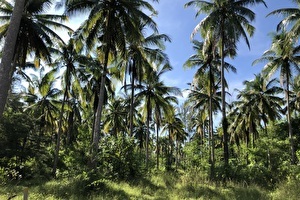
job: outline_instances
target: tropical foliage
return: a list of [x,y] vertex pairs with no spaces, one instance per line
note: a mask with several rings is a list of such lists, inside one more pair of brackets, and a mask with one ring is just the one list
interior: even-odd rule
[[[0,44],[9,42],[10,27],[18,25],[12,57],[7,57],[7,53],[2,54],[0,77],[8,76],[0,81],[9,85],[7,89],[0,87],[1,103],[6,106],[0,117],[0,145],[3,150],[0,154],[0,182],[7,185],[37,183],[54,178],[66,181],[78,198],[92,199],[100,191],[103,198],[147,198],[152,195],[168,198],[212,198],[216,195],[223,200],[226,195],[243,198],[247,196],[244,191],[229,191],[225,184],[254,184],[261,187],[263,191],[254,190],[254,199],[280,198],[285,187],[282,183],[286,181],[290,187],[297,187],[300,175],[298,163],[300,143],[300,85],[299,8],[279,9],[269,14],[282,14],[284,18],[279,22],[277,32],[273,34],[270,49],[264,52],[253,64],[264,63],[264,69],[251,80],[243,80],[243,88],[235,88],[235,97],[230,92],[224,71],[236,73],[236,68],[228,62],[229,58],[235,59],[238,55],[237,43],[242,39],[250,47],[249,37],[253,35],[255,28],[251,23],[256,18],[252,8],[259,4],[266,5],[264,0],[216,0],[206,1],[198,0],[187,2],[184,7],[196,7],[196,16],[206,15],[192,32],[192,38],[200,32],[200,39],[191,41],[194,52],[186,61],[183,67],[197,69],[187,88],[179,88],[168,83],[165,79],[173,69],[172,64],[165,51],[166,42],[171,42],[170,36],[159,32],[153,16],[157,14],[152,4],[159,1],[127,0],[64,0],[57,2],[50,0],[25,0],[24,5],[16,2],[0,0]],[[138,188],[139,194],[119,194],[114,188],[114,181],[125,187],[122,182]],[[82,13],[86,14],[82,24],[75,31],[66,26],[66,20]],[[224,185],[221,192],[213,188],[206,194],[200,184],[214,184],[217,188],[221,181]],[[66,190],[64,194],[54,194],[54,198],[77,198]],[[59,15],[49,14],[49,9],[56,9],[64,12]],[[63,40],[56,28],[68,34],[69,38]],[[265,191],[278,187],[278,191],[268,196]],[[19,21],[13,17],[16,11],[21,12]],[[177,191],[175,195],[163,192],[166,190]],[[232,95],[233,102],[226,100]],[[5,44],[2,52],[8,48]]]

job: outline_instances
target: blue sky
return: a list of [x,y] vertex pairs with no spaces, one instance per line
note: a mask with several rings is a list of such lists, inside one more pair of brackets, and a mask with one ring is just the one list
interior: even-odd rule
[[[202,19],[201,17],[195,18],[196,11],[192,7],[188,8],[184,8],[184,4],[188,2],[188,0],[160,0],[159,4],[156,3],[152,5],[158,10],[158,15],[155,19],[158,25],[160,33],[168,34],[173,41],[167,45],[166,52],[170,59],[171,63],[174,68],[172,72],[166,74],[165,79],[166,84],[178,87],[182,89],[187,89],[188,87],[187,83],[191,82],[194,74],[195,70],[183,69],[183,63],[193,54],[192,45],[190,41],[190,35],[194,28]],[[254,78],[254,74],[258,73],[263,69],[263,64],[252,66],[252,62],[263,54],[263,52],[269,48],[271,43],[271,38],[268,34],[275,31],[278,23],[282,18],[282,16],[271,16],[266,18],[266,15],[272,11],[281,8],[286,8],[297,7],[291,0],[265,0],[268,7],[267,9],[264,5],[259,5],[252,8],[252,9],[256,14],[256,20],[252,23],[256,28],[255,34],[250,39],[251,50],[250,51],[242,39],[241,42],[238,46],[238,56],[233,60],[226,60],[237,68],[237,74],[230,73],[225,75],[229,84],[229,92],[234,94],[234,88],[241,88],[243,80],[250,80]]]

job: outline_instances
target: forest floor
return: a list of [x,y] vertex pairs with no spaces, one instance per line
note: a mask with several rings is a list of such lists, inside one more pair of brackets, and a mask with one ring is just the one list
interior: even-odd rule
[[141,178],[137,180],[125,181],[98,180],[89,185],[86,184],[84,179],[74,178],[69,178],[47,181],[27,181],[15,183],[4,184],[0,184],[0,199],[3,200],[11,199],[16,200],[23,200],[24,190],[28,190],[29,200],[96,200],[100,199],[119,200],[139,199],[140,200],[180,200],[187,199],[191,200],[195,199],[204,200],[210,199],[211,200],[272,200],[285,198],[284,199],[296,200],[297,194],[290,194],[283,188],[272,191],[266,190],[254,185],[240,184],[230,182],[225,185],[218,185],[189,176],[160,173],[147,178]]

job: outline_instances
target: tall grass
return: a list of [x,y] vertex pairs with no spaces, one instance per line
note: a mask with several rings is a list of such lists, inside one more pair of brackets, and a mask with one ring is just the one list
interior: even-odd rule
[[289,199],[296,199],[300,194],[297,190],[300,185],[298,182],[291,182],[287,185],[283,184],[275,191],[267,191],[254,185],[246,185],[229,182],[226,186],[219,184],[213,183],[201,177],[201,175],[194,172],[190,174],[182,173],[168,173],[158,172],[147,177],[128,181],[99,180],[89,183],[79,177],[74,178],[55,180],[43,182],[44,181],[32,182],[22,182],[18,185],[8,184],[0,186],[0,199],[6,200],[11,196],[16,195],[12,200],[23,200],[23,187],[29,187],[29,200],[38,200],[42,199],[49,200],[61,200],[65,199],[76,200],[95,200],[108,199],[125,200],[129,199],[162,200],[169,200],[195,199],[199,200],[203,199],[220,200],[254,200]]

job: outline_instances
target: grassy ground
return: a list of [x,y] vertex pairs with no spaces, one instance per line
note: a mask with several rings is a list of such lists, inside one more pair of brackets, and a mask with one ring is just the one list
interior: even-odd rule
[[293,195],[298,195],[298,194],[282,194],[279,189],[272,193],[255,186],[251,186],[238,184],[228,183],[227,186],[218,186],[192,176],[179,175],[160,173],[147,178],[143,178],[127,182],[115,182],[107,180],[100,180],[95,182],[91,185],[86,186],[85,181],[79,178],[65,179],[43,182],[39,181],[34,183],[30,182],[26,182],[2,185],[0,187],[0,199],[5,200],[10,197],[14,196],[13,200],[23,200],[23,188],[28,188],[30,200],[38,199],[53,200],[61,200],[65,199],[80,200],[98,200],[105,199],[128,200],[126,199],[165,200],[201,199],[220,200],[258,200],[281,199],[283,195],[284,195],[285,199],[293,199]]

